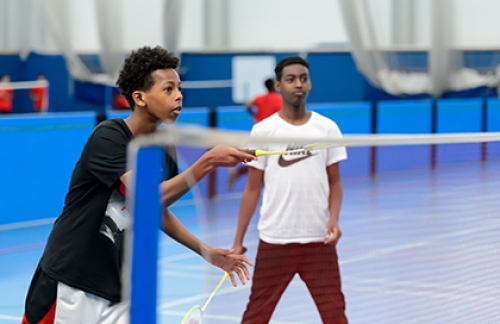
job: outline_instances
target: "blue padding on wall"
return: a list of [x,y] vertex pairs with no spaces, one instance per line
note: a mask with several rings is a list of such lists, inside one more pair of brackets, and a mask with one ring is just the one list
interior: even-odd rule
[[[62,112],[75,111],[70,104],[69,90],[70,78],[66,65],[66,61],[63,55],[44,55],[33,53],[31,53],[26,61],[24,66],[25,70],[24,75],[24,80],[36,80],[38,74],[44,74],[49,82],[49,112]],[[32,112],[33,110],[31,101],[28,96],[28,108],[23,112]]]
[[111,104],[111,94],[113,91],[111,87],[101,84],[76,80],[74,82],[74,96],[75,100],[78,100],[90,103],[90,104],[97,105],[104,107],[108,104]]
[[177,119],[176,123],[187,124],[193,124],[208,127],[209,125],[209,114],[210,110],[207,108],[183,108],[180,115]]
[[[69,75],[66,67],[65,58],[61,55],[42,55],[35,53],[31,53],[28,57],[23,60],[17,55],[0,55],[0,75],[9,74],[12,82],[23,81],[36,81],[38,74],[44,74],[49,82],[49,112],[68,111],[72,111],[72,107],[69,104]],[[16,90],[14,94],[13,103],[13,113],[27,113],[34,112],[32,101],[29,96],[29,90]]]
[[[309,102],[355,101],[363,99],[366,83],[364,78],[357,70],[352,55],[348,52],[335,52],[333,53],[308,53],[308,59],[311,65],[311,75],[314,86],[309,97]],[[230,80],[232,76],[232,60],[234,56],[253,55],[274,55],[277,62],[287,56],[295,55],[299,53],[291,52],[273,53],[263,52],[256,53],[182,53],[182,71],[181,80],[187,81]],[[214,107],[219,106],[230,106],[238,104],[232,101],[232,88],[213,88],[209,89],[183,89],[185,107],[202,106]]]
[[[372,123],[372,105],[368,102],[351,102],[353,103],[321,104],[312,104],[308,105],[309,109],[331,119],[336,122],[343,134],[367,134],[371,133]],[[350,177],[351,176],[367,176],[370,172],[370,148],[366,147],[351,147],[347,149],[348,155],[348,160],[340,162],[342,176]]]
[[[437,109],[436,132],[441,133],[477,132],[482,132],[482,99],[470,99],[466,100],[437,100]],[[473,162],[480,161],[481,157],[481,145],[475,143],[471,144],[451,145],[437,145],[437,164],[444,164],[460,162]]]
[[111,110],[113,111],[108,111],[106,115],[107,119],[111,119],[118,118],[124,119],[128,117],[130,115],[131,111],[127,110],[126,111],[116,110]]
[[[416,101],[382,101],[377,104],[377,118],[376,123],[377,133],[382,134],[427,134],[432,132],[432,102],[429,100],[418,100]],[[431,149],[429,145],[414,145],[410,146],[383,146],[377,147],[376,167],[378,172],[416,169],[429,167],[431,159]]]
[[[183,108],[181,113],[176,122],[176,124],[193,124],[208,127],[209,117],[209,108]],[[130,115],[131,111],[129,110],[124,111],[116,110],[112,110],[107,113],[107,119],[120,118],[125,119]]]
[[0,139],[2,155],[0,162],[0,196],[2,200],[0,207],[0,224],[14,223],[38,219],[58,217],[62,210],[72,171],[84,145],[95,126],[96,117],[95,113],[81,113],[53,114],[49,113],[42,116],[35,114],[12,115],[0,118]]
[[432,102],[429,100],[424,100],[420,101],[380,101],[377,105],[377,133],[382,134],[400,133],[403,134],[415,134],[430,133],[432,130]]
[[436,129],[437,133],[475,132],[482,132],[482,99],[464,99],[460,100],[437,100],[437,127]]
[[[493,99],[488,99],[487,103],[486,120],[486,131],[491,132],[500,132],[500,99],[496,98],[495,99],[491,98]],[[492,142],[487,144],[487,153],[486,155],[488,160],[496,159],[500,158],[500,142]]]
[[344,101],[358,101],[364,99],[365,88],[366,82],[364,76],[358,71],[354,60],[350,52],[339,52],[335,53],[309,53],[306,58],[310,64],[310,73],[313,87],[307,101],[317,103],[321,102]]
[[[181,53],[181,77],[182,81],[203,81],[226,80],[231,80],[233,75],[232,66],[232,60],[234,56],[241,56],[246,55],[250,56],[263,55],[274,55],[277,61],[286,56],[293,55],[297,55],[297,53],[275,53],[263,52],[243,53]],[[187,88],[182,89],[184,97],[183,102],[184,107],[197,107],[206,106],[213,108],[220,106],[232,106],[240,104],[232,101],[232,87],[225,88],[201,88],[197,89]]]
[[372,105],[368,102],[351,102],[349,103],[314,104],[308,105],[308,109],[319,113],[335,121],[339,127],[343,134],[367,134],[371,133],[372,117]]
[[219,107],[217,110],[217,128],[221,129],[225,129],[247,131],[249,132],[254,124],[254,119],[246,109],[245,107],[241,106],[235,106],[233,107]]
[[494,98],[496,99],[488,99],[487,103],[486,124],[486,131],[491,132],[500,132],[500,99]]

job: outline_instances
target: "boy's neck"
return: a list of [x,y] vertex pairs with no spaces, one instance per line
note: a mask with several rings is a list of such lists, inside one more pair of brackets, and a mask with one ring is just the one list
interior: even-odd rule
[[289,105],[283,105],[283,108],[280,110],[279,115],[282,119],[289,123],[293,125],[301,125],[307,123],[311,115],[311,112],[306,109],[305,104],[302,105],[297,107],[287,106]]
[[139,135],[148,134],[154,133],[162,122],[153,118],[145,113],[136,108],[135,110],[131,112],[130,116],[124,120],[134,137]]

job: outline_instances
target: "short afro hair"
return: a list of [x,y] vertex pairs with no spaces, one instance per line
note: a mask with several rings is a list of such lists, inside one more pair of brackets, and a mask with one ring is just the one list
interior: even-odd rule
[[273,79],[268,79],[266,80],[265,80],[264,84],[268,91],[273,92],[275,91],[274,82],[276,81]]
[[282,76],[282,72],[285,67],[290,65],[299,64],[305,66],[308,70],[309,68],[309,63],[304,59],[298,56],[288,56],[290,57],[286,57],[279,61],[275,68],[276,79],[277,81],[281,81]]
[[179,64],[179,59],[172,53],[158,46],[154,48],[146,46],[132,52],[130,56],[126,60],[121,70],[117,81],[117,85],[120,91],[128,101],[132,110],[134,109],[135,105],[132,94],[137,90],[148,91],[154,85],[154,81],[151,75],[155,70],[164,69],[176,69]]

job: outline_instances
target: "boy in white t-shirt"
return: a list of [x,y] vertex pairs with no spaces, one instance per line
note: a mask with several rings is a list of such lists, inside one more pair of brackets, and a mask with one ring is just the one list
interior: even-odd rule
[[[341,236],[338,220],[342,197],[342,187],[338,162],[347,158],[345,147],[311,150],[301,155],[268,156],[249,163],[250,169],[240,208],[238,227],[233,247],[236,253],[244,252],[243,241],[248,225],[255,210],[264,184],[263,199],[258,227],[260,237],[250,298],[242,320],[243,324],[257,324],[268,323],[282,294],[296,273],[305,283],[319,311],[323,323],[347,324],[344,296],[342,292],[336,245]],[[306,109],[306,98],[312,86],[309,76],[309,63],[300,57],[288,57],[281,60],[275,68],[277,90],[282,93],[283,105],[281,111],[253,126],[251,136],[292,137],[328,137],[333,139],[343,137],[338,127],[332,120]],[[257,148],[265,150],[289,150],[297,148],[292,145],[269,144]]]

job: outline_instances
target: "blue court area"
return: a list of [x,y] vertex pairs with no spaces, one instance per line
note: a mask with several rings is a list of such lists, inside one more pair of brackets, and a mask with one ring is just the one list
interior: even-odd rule
[[[338,246],[343,288],[347,303],[347,313],[350,323],[370,324],[403,323],[500,323],[500,199],[500,164],[493,162],[441,165],[435,170],[428,169],[380,173],[375,177],[344,178],[344,201],[341,217],[342,238]],[[158,318],[160,323],[179,323],[186,312],[194,305],[202,305],[223,275],[221,271],[207,264],[196,255],[163,235],[160,241]],[[30,279],[40,256],[51,226],[49,219],[36,222],[0,226],[0,324],[20,323],[24,299]],[[230,248],[234,236],[241,193],[223,195],[211,202],[190,200],[181,201],[172,209],[190,230],[213,246]],[[321,323],[313,302],[304,284],[296,277],[285,293],[276,310],[271,323]],[[206,311],[206,323],[239,323],[248,299],[250,284],[233,288],[227,280]],[[245,239],[249,259],[254,260],[258,241],[255,216]]]

